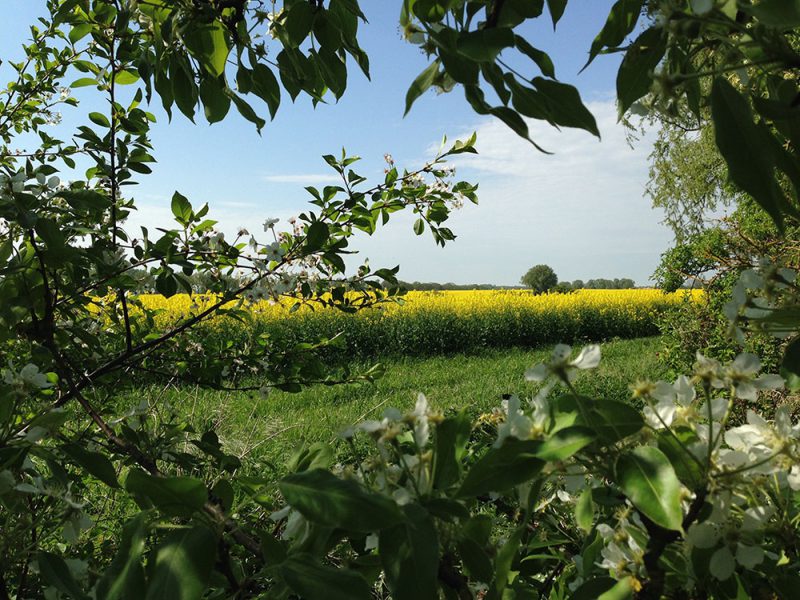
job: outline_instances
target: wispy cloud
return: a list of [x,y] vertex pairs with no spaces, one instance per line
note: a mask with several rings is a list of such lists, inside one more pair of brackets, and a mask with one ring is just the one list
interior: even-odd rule
[[286,174],[266,175],[261,178],[264,182],[274,183],[297,184],[312,185],[324,183],[334,183],[341,182],[341,178],[338,174],[318,173],[311,173],[307,174]]
[[617,123],[616,106],[610,101],[589,103],[603,137],[600,141],[584,131],[571,129],[556,130],[546,124],[529,122],[532,138],[555,155],[541,154],[497,120],[486,120],[465,131],[476,130],[478,155],[457,156],[458,178],[479,183],[480,206],[468,206],[452,217],[450,226],[459,238],[441,252],[416,238],[401,216],[397,226],[372,240],[355,244],[371,257],[373,264],[400,264],[403,279],[512,284],[534,263],[551,264],[562,279],[605,277],[630,277],[645,285],[672,235],[660,222],[664,216],[651,208],[650,200],[644,196],[654,132],[646,133],[631,147],[622,126]]
[[[457,178],[479,183],[480,206],[468,205],[453,215],[448,225],[458,237],[443,250],[435,245],[428,234],[419,237],[413,234],[414,214],[400,211],[374,237],[356,236],[350,248],[362,252],[347,262],[355,266],[367,255],[374,267],[400,265],[402,279],[446,282],[515,284],[530,266],[540,263],[550,264],[564,281],[597,277],[629,277],[644,285],[672,237],[669,229],[659,224],[664,215],[653,210],[645,192],[653,134],[645,134],[632,148],[617,120],[615,105],[610,101],[589,104],[603,136],[600,141],[584,131],[565,129],[559,132],[545,124],[530,122],[532,137],[555,155],[543,155],[497,120],[484,120],[463,131],[470,133],[476,129],[478,155],[459,155]],[[263,237],[262,221],[269,216],[282,218],[279,230],[287,226],[286,218],[308,208],[306,204],[238,206],[236,201],[212,204],[211,218],[217,219],[227,238],[233,239],[240,225]],[[168,201],[145,202],[131,218],[130,226],[146,225],[151,228],[173,222]],[[275,184],[316,185],[339,181],[334,173],[265,174],[261,180]]]

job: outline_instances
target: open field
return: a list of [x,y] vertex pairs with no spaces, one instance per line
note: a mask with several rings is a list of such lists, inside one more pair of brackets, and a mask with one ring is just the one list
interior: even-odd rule
[[[296,394],[275,391],[265,399],[256,394],[221,392],[184,387],[157,388],[149,387],[139,390],[132,401],[137,403],[143,397],[161,404],[168,402],[181,417],[199,428],[210,421],[229,451],[243,457],[248,455],[250,468],[281,468],[291,449],[304,440],[310,442],[337,442],[336,432],[362,419],[378,417],[385,408],[392,406],[405,410],[412,408],[418,392],[424,392],[435,409],[445,411],[465,409],[474,416],[500,405],[502,393],[515,393],[523,397],[530,396],[536,388],[522,378],[525,369],[549,358],[550,349],[540,348],[535,350],[513,349],[489,350],[476,354],[426,358],[404,357],[385,361],[386,374],[374,383],[331,387],[312,386]],[[630,397],[628,386],[638,378],[656,379],[665,377],[664,367],[658,361],[659,337],[614,341],[602,346],[603,358],[599,368],[579,376],[576,386],[580,392],[607,399],[626,400]]]
[[[571,343],[657,335],[656,316],[671,306],[699,298],[698,292],[679,292],[668,294],[652,289],[630,290],[580,290],[574,293],[535,295],[528,291],[514,290],[427,292],[409,292],[402,303],[389,303],[350,314],[333,309],[315,309],[305,306],[290,314],[288,305],[260,301],[247,305],[243,322],[220,317],[199,328],[207,335],[237,341],[265,334],[285,345],[335,336],[342,332],[347,355],[363,357],[408,356],[429,356],[445,353],[469,352],[485,348],[535,347],[562,342]],[[179,294],[168,299],[158,295],[145,295],[138,297],[145,308],[156,310],[155,323],[160,330],[175,324],[188,315],[203,309],[215,297]]]

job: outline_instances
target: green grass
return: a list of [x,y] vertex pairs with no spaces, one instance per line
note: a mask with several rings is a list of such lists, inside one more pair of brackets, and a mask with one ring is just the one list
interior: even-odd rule
[[[386,375],[371,384],[310,387],[296,394],[275,391],[265,399],[255,394],[210,391],[193,388],[144,389],[150,397],[171,403],[175,411],[197,428],[212,425],[228,451],[246,458],[250,469],[275,465],[278,470],[293,448],[303,442],[337,442],[336,433],[364,418],[378,418],[384,409],[391,406],[404,410],[412,408],[418,392],[424,392],[433,408],[443,411],[465,409],[476,416],[498,406],[504,393],[512,393],[529,398],[536,390],[535,385],[524,380],[524,369],[549,358],[550,349],[529,350],[505,349],[485,351],[477,354],[422,358],[402,358],[385,361]],[[656,379],[665,377],[665,369],[658,361],[659,337],[609,342],[602,346],[603,358],[599,368],[579,376],[575,386],[582,393],[600,398],[626,400],[630,397],[628,386],[638,378]]]

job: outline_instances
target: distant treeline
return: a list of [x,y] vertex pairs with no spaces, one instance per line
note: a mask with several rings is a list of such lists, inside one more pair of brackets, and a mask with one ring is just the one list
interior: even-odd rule
[[507,289],[523,289],[523,286],[501,286],[489,284],[458,284],[450,282],[445,283],[427,282],[421,282],[417,281],[411,282],[400,281],[399,285],[407,290],[420,291],[441,291],[464,290],[484,290]]
[[[424,282],[415,281],[411,282],[400,281],[400,285],[408,290],[421,291],[479,290],[512,289],[526,289],[525,286],[518,285],[514,286],[485,284],[467,284]],[[635,281],[629,278],[618,278],[612,279],[599,278],[586,281],[578,280],[571,282],[559,282],[557,286],[553,291],[563,292],[581,289],[630,289],[635,288]]]
[[[399,285],[407,290],[422,291],[484,290],[511,289],[527,289],[523,286],[496,285],[488,284],[458,284],[451,282],[444,283],[416,281],[412,282],[400,281]],[[586,281],[578,280],[571,282],[559,282],[557,286],[553,291],[564,292],[581,289],[630,289],[635,287],[634,281],[628,278],[616,279],[609,279],[599,278]],[[238,281],[233,277],[226,275],[216,278],[206,273],[195,273],[189,276],[181,275],[190,284],[194,293],[201,293],[211,291],[219,291],[226,287],[220,280],[225,280],[229,288],[237,286]],[[155,278],[149,273],[143,269],[133,269],[127,273],[137,282],[133,290],[136,293],[151,293],[155,291]]]
[[629,278],[618,278],[612,279],[599,278],[595,279],[589,279],[588,281],[578,280],[571,282],[559,282],[559,287],[563,286],[567,286],[571,289],[631,289],[635,287],[635,281]]

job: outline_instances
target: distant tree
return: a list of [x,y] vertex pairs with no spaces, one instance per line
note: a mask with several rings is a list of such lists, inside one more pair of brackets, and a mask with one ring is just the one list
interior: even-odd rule
[[547,265],[542,264],[531,267],[519,281],[524,285],[531,288],[536,293],[543,293],[555,288],[558,284],[558,278],[554,270]]
[[552,291],[559,293],[569,293],[573,291],[572,283],[565,281],[561,282],[557,282],[559,283],[554,287]]
[[629,278],[616,278],[612,279],[604,278],[596,278],[585,281],[585,283],[579,280],[573,283],[573,288],[578,289],[582,288],[587,289],[631,289],[635,287],[635,281]]
[[585,285],[583,280],[578,279],[574,281],[573,281],[571,285],[572,289],[575,290],[582,289],[586,286]]
[[632,279],[628,278],[623,278],[619,279],[619,289],[631,289],[635,287],[635,283]]

